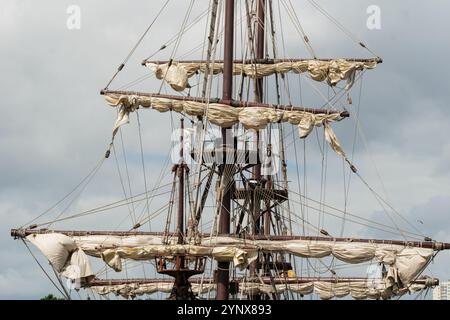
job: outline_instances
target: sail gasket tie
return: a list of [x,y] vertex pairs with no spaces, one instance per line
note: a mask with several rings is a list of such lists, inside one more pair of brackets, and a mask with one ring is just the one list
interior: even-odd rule
[[439,251],[444,250],[445,248],[444,243],[442,242],[434,242],[433,245],[433,249]]
[[436,279],[435,279],[431,277],[427,276],[425,282],[425,287],[431,287],[435,286]]

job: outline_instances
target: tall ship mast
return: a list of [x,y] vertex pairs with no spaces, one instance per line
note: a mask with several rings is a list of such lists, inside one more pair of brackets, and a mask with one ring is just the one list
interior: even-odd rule
[[[70,299],[72,289],[85,290],[91,298],[104,299],[117,296],[126,299],[145,296],[176,300],[215,299],[288,300],[317,296],[322,299],[349,297],[356,299],[395,299],[407,294],[420,292],[437,285],[439,280],[422,274],[439,251],[450,249],[450,243],[433,240],[414,228],[403,229],[394,221],[389,225],[328,204],[324,186],[327,159],[333,157],[342,161],[344,186],[349,185],[351,177],[359,179],[390,214],[400,215],[364,178],[352,156],[348,156],[333,130],[335,125],[357,115],[351,99],[352,89],[366,71],[377,67],[383,61],[360,40],[355,43],[371,55],[367,58],[318,58],[290,1],[254,0],[211,0],[207,9],[197,18],[190,17],[194,0],[190,2],[179,33],[160,48],[159,53],[172,48],[172,54],[164,60],[154,60],[154,54],[142,60],[142,65],[161,82],[158,92],[129,91],[122,88],[113,89],[112,84],[138,46],[157,28],[157,24],[169,1],[158,11],[154,20],[100,94],[118,115],[112,131],[112,140],[101,162],[77,187],[89,182],[99,167],[110,161],[118,163],[120,144],[123,148],[123,127],[135,113],[138,126],[151,125],[139,119],[139,111],[165,113],[176,133],[171,137],[160,137],[175,145],[171,154],[172,167],[166,171],[167,183],[153,174],[156,186],[148,188],[142,139],[139,135],[145,191],[133,195],[130,183],[124,183],[119,169],[124,195],[124,199],[68,215],[63,211],[51,220],[45,212],[29,223],[11,230],[12,237],[22,240],[29,250],[33,244],[50,263],[65,297]],[[105,217],[109,210],[123,210],[125,218],[115,230],[59,230],[55,225],[68,221],[75,226],[78,219],[99,213]],[[294,103],[293,77],[328,87],[329,96],[315,106]],[[279,41],[284,39],[282,21],[290,18],[311,57],[288,58],[280,54]],[[205,38],[201,45],[202,57],[197,60],[175,59],[182,37],[188,35],[191,26],[204,22]],[[318,173],[322,182],[319,195],[312,196],[308,190],[306,165],[299,164],[298,153],[306,159],[307,150],[305,146],[307,139],[318,146],[322,157],[313,173]],[[390,238],[363,238],[351,236],[346,224],[362,225]],[[295,148],[295,161],[289,158],[291,146]],[[297,191],[293,186],[293,174],[297,174]],[[332,232],[328,227],[333,224],[338,225]],[[69,279],[65,286],[62,278]]]

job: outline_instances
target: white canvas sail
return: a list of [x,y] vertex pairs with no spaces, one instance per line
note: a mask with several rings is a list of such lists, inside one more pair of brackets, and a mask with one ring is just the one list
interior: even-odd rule
[[[233,261],[235,267],[243,269],[256,259],[259,252],[275,252],[286,253],[305,258],[320,258],[332,256],[339,260],[347,263],[354,264],[370,261],[376,261],[387,266],[388,270],[387,278],[393,284],[408,284],[421,272],[431,259],[435,250],[431,249],[405,246],[393,244],[386,244],[355,242],[303,240],[274,241],[270,240],[246,240],[228,237],[203,238],[200,244],[163,244],[163,236],[130,236],[124,237],[114,236],[94,236],[72,237],[56,233],[47,234],[34,234],[26,237],[61,271],[67,265],[73,263],[70,258],[73,252],[85,253],[91,256],[103,259],[107,265],[116,271],[122,271],[122,259],[141,260],[149,260],[157,257],[178,255],[207,256],[220,261]],[[90,268],[87,259],[81,259],[79,267],[90,272]]]
[[228,128],[237,123],[241,123],[245,129],[251,129],[260,130],[266,128],[269,123],[282,123],[286,122],[298,126],[299,138],[306,138],[312,131],[314,127],[324,127],[326,140],[335,152],[347,159],[339,143],[337,138],[329,124],[343,119],[343,117],[339,112],[327,113],[327,109],[322,113],[314,113],[305,111],[293,110],[283,110],[277,109],[275,104],[273,108],[258,107],[231,107],[227,105],[215,103],[209,103],[163,98],[147,96],[135,94],[122,94],[106,93],[105,98],[108,104],[114,107],[119,107],[118,116],[113,128],[113,138],[121,126],[129,122],[129,114],[141,107],[156,110],[160,112],[174,111],[180,113],[184,113],[191,116],[206,116],[209,122],[224,128]]
[[[313,281],[297,283],[276,284],[274,285],[243,281],[238,281],[239,287],[238,293],[243,296],[261,294],[282,294],[287,291],[304,295],[316,294],[322,299],[328,300],[336,297],[339,298],[350,295],[353,299],[386,299],[395,296],[403,295],[408,292],[413,293],[423,290],[430,286],[426,284],[414,284],[406,288],[394,291],[389,287],[385,283],[382,279],[362,279],[358,281],[342,281],[337,279],[336,282],[322,281]],[[146,294],[152,294],[157,292],[170,293],[173,287],[173,283],[160,281],[152,283],[132,283],[113,285],[91,286],[92,290],[101,295],[106,295],[112,293],[127,299]],[[190,283],[192,291],[196,294],[203,294],[216,290],[216,283],[205,281],[202,284],[197,282]]]
[[[253,78],[260,78],[272,75],[276,73],[282,73],[293,72],[297,74],[306,73],[315,81],[326,81],[332,87],[344,79],[346,82],[345,90],[349,90],[353,85],[356,71],[375,68],[378,62],[375,59],[370,61],[355,61],[344,59],[336,59],[327,61],[314,59],[306,59],[304,60],[280,62],[271,64],[237,63],[233,63],[233,74],[247,76]],[[186,63],[174,61],[170,63],[158,64],[150,61],[144,63],[148,68],[153,71],[158,79],[165,80],[175,91],[182,91],[189,87],[188,79],[199,72],[203,73],[207,70],[207,66],[205,62],[194,62]],[[224,63],[209,63],[209,72],[216,74],[223,73]]]

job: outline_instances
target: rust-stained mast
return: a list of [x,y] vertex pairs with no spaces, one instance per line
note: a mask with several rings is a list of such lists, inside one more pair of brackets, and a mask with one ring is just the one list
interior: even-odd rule
[[[232,101],[233,59],[234,13],[234,0],[226,0],[225,4],[224,55],[223,90],[223,100],[228,101]],[[217,300],[227,300],[229,297],[229,262],[218,262],[217,274]],[[229,188],[225,188],[221,203],[219,226],[219,234],[228,235],[230,232],[231,193]],[[230,142],[227,138],[227,132],[230,128],[222,128],[222,135],[223,145],[227,146]],[[220,172],[223,174],[231,174],[224,169],[227,167],[226,160],[226,151],[224,151],[223,162],[220,167]],[[225,146],[224,150],[228,150]]]
[[[265,58],[264,53],[264,49],[265,45],[264,41],[265,33],[265,0],[258,0],[257,7],[257,13],[258,19],[257,23],[256,40],[256,60],[262,59],[261,60]],[[256,81],[256,91],[255,102],[263,102],[263,78],[258,78]]]
[[[258,0],[257,7],[257,14],[258,18],[256,32],[256,41],[255,45],[256,49],[256,59],[264,59],[264,52],[265,18],[265,12],[264,14],[265,6],[265,0]],[[257,78],[254,83],[255,87],[255,102],[262,103],[263,99],[263,78]],[[261,179],[261,164],[258,160],[258,163],[254,166],[253,171],[253,178],[259,183]],[[260,146],[260,135],[257,130],[256,137],[256,141],[258,150]],[[258,225],[255,231],[259,230],[261,226]],[[257,209],[259,215],[259,205],[254,208]],[[257,221],[260,221],[259,217]]]
[[[196,273],[196,270],[189,270],[189,267],[186,262],[185,256],[181,255],[175,257],[175,264],[173,270],[164,270],[165,262],[160,263],[160,272],[174,277],[174,286],[169,297],[170,300],[193,300],[195,297],[190,288],[189,278],[191,275]],[[176,226],[177,242],[179,244],[184,244],[185,239],[184,224],[184,194],[185,190],[184,185],[184,176],[187,169],[184,160],[184,119],[180,118],[180,149],[179,154],[180,158],[178,163],[174,167],[174,173],[178,178],[178,202]]]

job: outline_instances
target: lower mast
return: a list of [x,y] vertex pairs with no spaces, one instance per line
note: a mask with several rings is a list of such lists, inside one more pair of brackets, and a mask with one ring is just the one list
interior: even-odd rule
[[[265,21],[265,0],[257,0],[257,21],[255,30],[256,36],[255,46],[256,50],[255,56],[251,58],[260,59],[264,59],[264,43]],[[251,210],[253,225],[251,229],[252,236],[259,234],[268,232],[263,225],[263,220],[268,219],[270,213],[266,212],[264,217],[260,215],[261,211],[259,197],[252,196]],[[256,188],[265,188],[265,184],[263,187],[263,182],[261,178],[261,165],[260,158],[258,155],[256,164],[253,168],[252,175],[253,180],[256,182]],[[254,86],[255,102],[259,103],[263,103],[263,78],[257,78],[254,82]],[[254,279],[259,272],[259,266],[263,266],[260,262],[260,256],[258,259],[250,265],[250,277]],[[256,148],[259,154],[261,139],[259,131],[256,131]],[[258,300],[262,297],[259,293],[250,297],[251,299]],[[252,20],[248,19],[249,23]]]
[[[232,100],[233,61],[234,23],[234,0],[225,0],[225,7],[224,58],[223,87],[223,100],[230,101]],[[230,231],[231,190],[226,184],[222,195],[219,224],[219,234],[224,235],[229,235]],[[217,285],[217,300],[229,300],[229,262],[218,262],[217,267],[216,279]],[[228,181],[228,179],[224,179],[224,174],[230,174],[230,170],[226,170],[231,166],[235,167],[234,164],[227,164],[227,146],[230,142],[226,132],[232,128],[222,128],[222,138],[224,149],[222,163],[219,168],[219,170],[222,176],[222,181]]]
[[[175,255],[173,259],[161,257],[157,263],[158,273],[165,274],[174,277],[174,284],[168,300],[195,300],[196,298],[192,290],[189,278],[194,275],[203,273],[204,269],[205,261],[204,257],[190,257],[183,255]],[[184,119],[180,119],[180,159],[178,164],[174,165],[173,170],[175,178],[178,177],[178,202],[176,228],[177,242],[180,246],[185,243],[184,217],[185,187],[185,174],[188,175],[189,171],[184,159]]]

